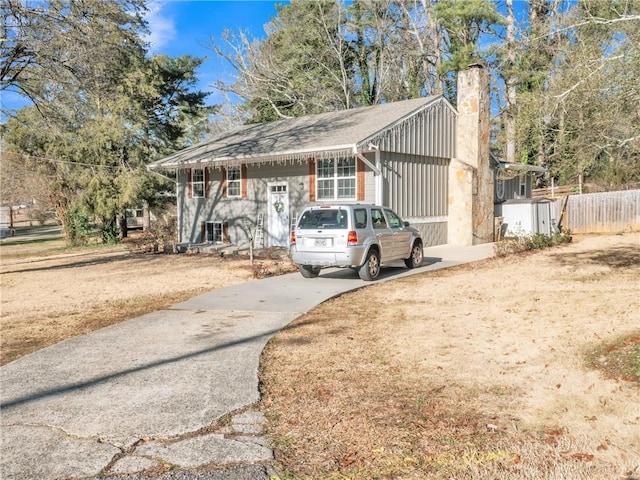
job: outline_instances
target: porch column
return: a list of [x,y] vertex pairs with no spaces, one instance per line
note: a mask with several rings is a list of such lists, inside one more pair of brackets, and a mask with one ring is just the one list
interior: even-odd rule
[[449,172],[449,200],[448,244],[457,245],[470,245],[493,242],[494,211],[494,189],[493,176],[489,160],[489,83],[487,71],[481,65],[472,65],[467,69],[458,73],[457,98],[456,158],[451,161]]

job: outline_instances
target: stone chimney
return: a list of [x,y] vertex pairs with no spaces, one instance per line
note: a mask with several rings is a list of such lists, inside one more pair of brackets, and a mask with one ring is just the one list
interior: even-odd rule
[[456,158],[452,159],[449,171],[449,204],[448,243],[454,245],[474,245],[493,241],[494,211],[494,182],[489,157],[489,115],[490,101],[488,72],[480,65],[470,65],[467,69],[458,73],[457,94]]

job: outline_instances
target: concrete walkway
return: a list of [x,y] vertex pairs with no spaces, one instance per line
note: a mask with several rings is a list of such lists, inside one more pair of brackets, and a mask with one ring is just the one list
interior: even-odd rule
[[[0,368],[0,414],[1,418],[0,475],[2,479],[52,479],[123,478],[132,479],[171,466],[173,471],[160,475],[160,479],[269,479],[271,454],[263,436],[264,420],[256,405],[259,400],[258,375],[259,358],[267,340],[290,322],[327,299],[372,283],[363,281],[350,269],[324,270],[317,279],[304,279],[297,273],[264,279],[214,291],[162,310],[65,341],[22,358]],[[426,249],[424,266],[411,271],[401,266],[384,269],[378,282],[484,259],[493,256],[493,243],[469,247],[438,246]]]

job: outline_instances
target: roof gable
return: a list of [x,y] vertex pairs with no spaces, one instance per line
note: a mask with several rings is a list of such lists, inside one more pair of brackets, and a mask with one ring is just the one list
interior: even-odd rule
[[241,163],[254,163],[293,160],[304,161],[311,157],[334,157],[353,154],[358,150],[368,149],[367,141],[378,137],[387,130],[396,127],[433,104],[444,102],[453,110],[450,104],[441,96],[414,99],[361,108],[344,110],[271,122],[241,126],[211,139],[178,152],[149,165],[153,169],[168,169],[206,165],[217,165],[222,166]]

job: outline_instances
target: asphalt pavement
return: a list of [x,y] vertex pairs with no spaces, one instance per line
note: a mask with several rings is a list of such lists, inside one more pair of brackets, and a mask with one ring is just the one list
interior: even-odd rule
[[[134,479],[161,472],[159,480],[268,480],[273,456],[264,435],[265,420],[259,410],[258,368],[261,352],[270,338],[292,320],[332,297],[372,284],[363,281],[350,269],[327,269],[314,279],[304,279],[297,273],[263,279],[213,291],[167,308],[47,347],[0,368],[0,479]],[[467,247],[441,246],[426,248],[423,267],[409,271],[400,264],[383,270],[377,283],[492,257],[493,243]]]

